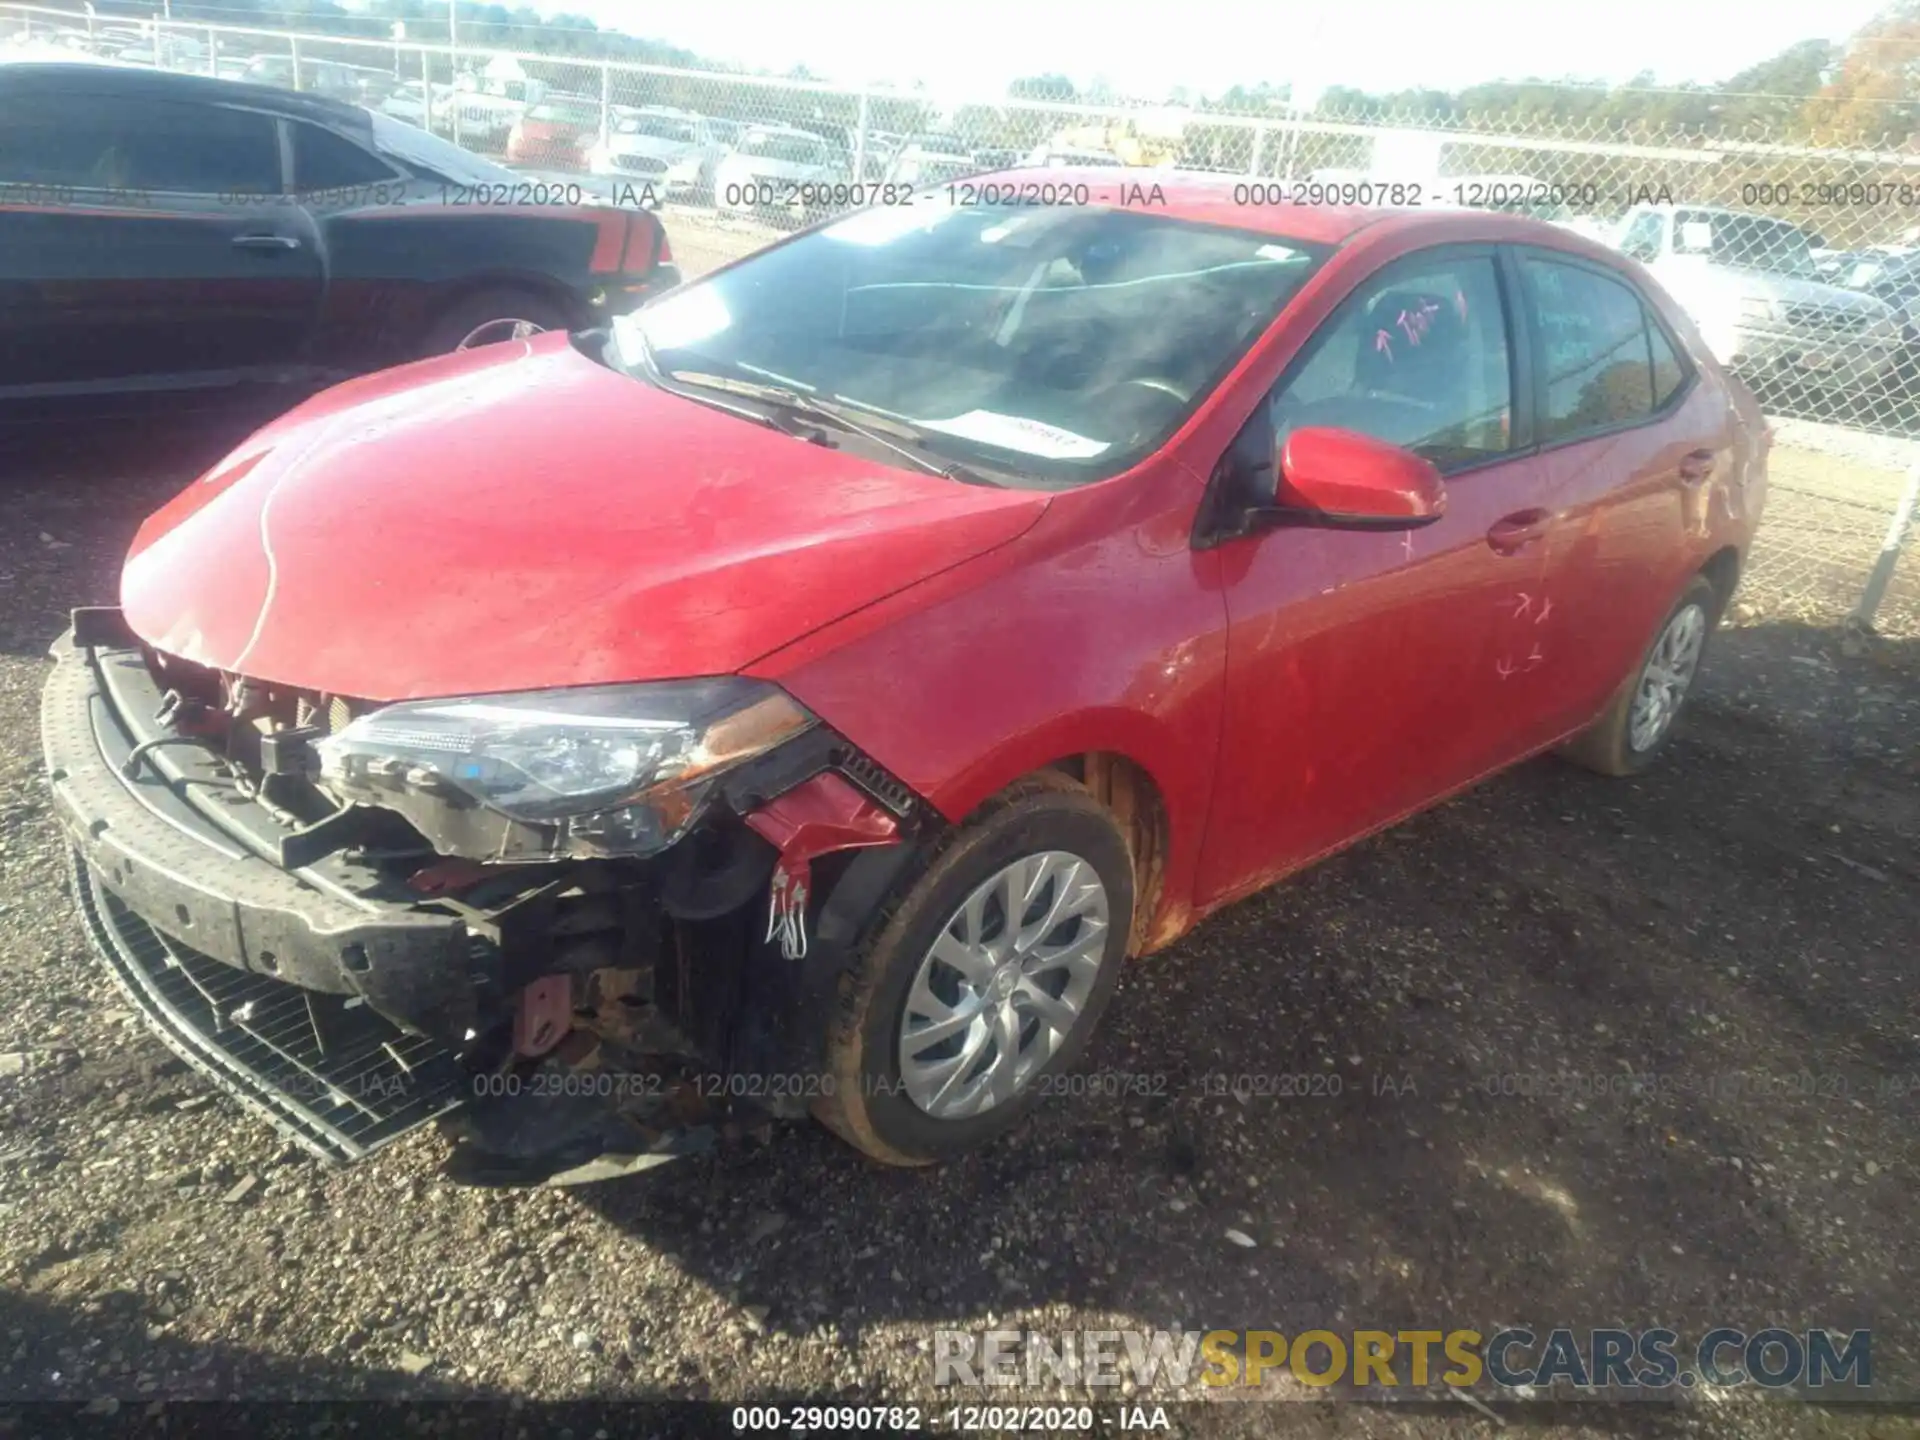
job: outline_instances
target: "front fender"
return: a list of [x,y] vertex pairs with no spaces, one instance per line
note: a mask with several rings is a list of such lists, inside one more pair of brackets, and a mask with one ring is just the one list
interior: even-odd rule
[[1018,778],[1071,757],[1105,752],[1124,757],[1153,780],[1168,831],[1159,919],[1188,903],[1219,756],[1226,660],[1226,620],[1217,552],[1193,552],[1186,544],[1190,507],[1114,525],[1112,511],[1057,523],[1054,508],[1034,529],[1010,543],[869,607],[747,668],[749,673],[777,682],[955,824]]

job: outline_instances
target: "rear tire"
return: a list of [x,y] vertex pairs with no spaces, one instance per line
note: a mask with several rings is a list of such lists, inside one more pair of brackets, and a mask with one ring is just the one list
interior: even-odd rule
[[1563,758],[1608,776],[1629,776],[1648,769],[1665,747],[1694,684],[1710,636],[1719,619],[1725,601],[1705,576],[1696,574],[1663,621],[1635,669],[1594,725],[1561,748]]
[[[843,985],[826,1051],[833,1092],[814,1102],[815,1117],[868,1156],[891,1165],[928,1165],[979,1148],[1013,1129],[1041,1099],[1047,1080],[1077,1063],[1117,985],[1131,928],[1134,899],[1132,863],[1125,839],[1110,812],[1066,776],[1032,776],[990,802],[896,890],[896,898],[877,916]],[[1008,926],[1003,894],[1026,894],[1020,925]]]
[[479,345],[551,330],[571,329],[569,318],[556,303],[526,291],[502,288],[477,292],[454,302],[429,328],[421,349],[422,357],[445,354]]

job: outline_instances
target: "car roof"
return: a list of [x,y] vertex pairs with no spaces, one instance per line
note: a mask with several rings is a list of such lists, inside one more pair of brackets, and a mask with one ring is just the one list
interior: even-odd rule
[[366,109],[339,100],[235,79],[87,63],[31,62],[0,67],[0,86],[14,95],[72,93],[244,105],[285,116],[364,130],[372,124]]
[[[1244,177],[1147,167],[1027,167],[992,171],[972,180],[989,193],[995,183],[1064,188],[1077,199],[1083,185],[1089,203],[1269,234],[1275,237],[1338,246],[1361,232],[1408,234],[1423,243],[1461,242],[1535,244],[1618,260],[1614,252],[1549,222],[1522,215],[1468,208],[1403,208],[1319,205],[1284,201],[1285,181],[1251,181]],[[1246,203],[1254,197],[1276,199],[1278,203]]]

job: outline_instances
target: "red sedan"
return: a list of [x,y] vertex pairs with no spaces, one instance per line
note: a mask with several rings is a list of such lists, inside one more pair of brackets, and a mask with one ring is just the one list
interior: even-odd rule
[[1507,766],[1552,748],[1608,775],[1638,772],[1664,750],[1761,514],[1769,435],[1748,391],[1721,372],[1689,321],[1631,260],[1522,217],[1237,204],[1230,179],[1164,177],[1150,201],[1110,170],[1043,175],[1058,204],[1027,205],[1020,175],[820,225],[670,294],[605,330],[503,343],[345,383],[262,430],[142,528],[115,607],[79,611],[46,695],[46,749],[90,924],[115,976],[181,1050],[323,1155],[350,1158],[438,1115],[454,1134],[453,1174],[497,1183],[581,1179],[647,1165],[707,1142],[727,1111],[816,1116],[873,1158],[920,1164],[1006,1131],[1084,1049],[1131,956],[1166,947],[1213,911]]
[[553,96],[529,108],[510,128],[505,149],[506,159],[514,164],[533,165],[565,169],[582,169],[586,150],[596,141],[601,123],[601,108],[598,102],[585,97]]

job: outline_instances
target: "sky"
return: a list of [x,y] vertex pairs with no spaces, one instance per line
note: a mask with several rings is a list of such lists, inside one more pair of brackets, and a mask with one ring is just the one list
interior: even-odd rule
[[1821,4],[1726,0],[1614,0],[1577,6],[1561,0],[1366,0],[1283,7],[1264,0],[977,0],[936,7],[885,0],[721,0],[673,6],[638,6],[631,0],[546,0],[611,28],[676,44],[713,58],[783,72],[798,63],[824,78],[855,83],[923,80],[938,95],[999,94],[1010,79],[1041,73],[1062,73],[1082,85],[1102,77],[1118,92],[1160,98],[1175,84],[1214,94],[1235,83],[1293,83],[1298,91],[1339,83],[1377,92],[1423,85],[1448,90],[1495,78],[1579,78],[1621,83],[1648,69],[1663,83],[1718,82],[1804,38],[1844,39],[1879,10],[1884,0],[1822,0]]

